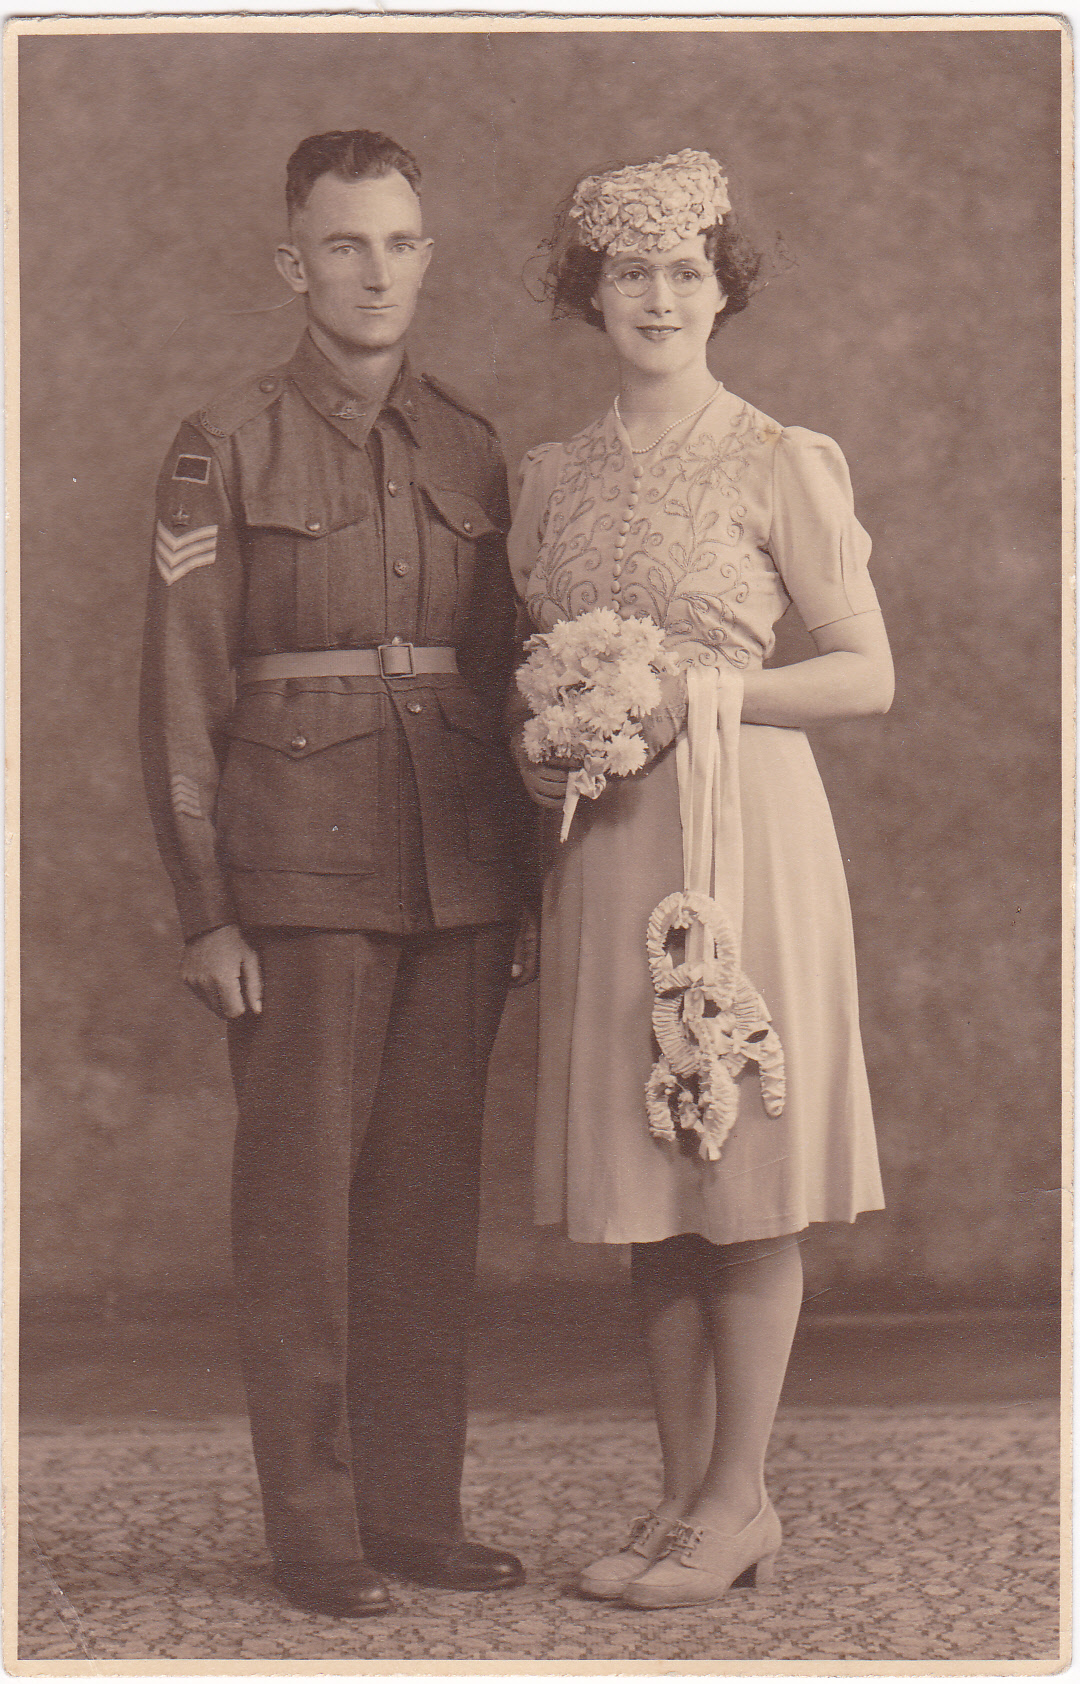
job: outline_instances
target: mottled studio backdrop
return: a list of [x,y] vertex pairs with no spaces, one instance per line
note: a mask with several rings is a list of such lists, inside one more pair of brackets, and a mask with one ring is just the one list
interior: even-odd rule
[[[25,734],[25,1290],[29,1296],[218,1288],[227,1277],[227,1174],[232,1122],[222,1029],[175,981],[179,937],[142,802],[134,735],[138,652],[155,474],[179,417],[224,385],[287,355],[302,325],[298,307],[250,314],[286,296],[272,266],[285,158],[304,134],[335,127],[382,127],[420,155],[435,254],[415,338],[416,359],[471,393],[498,425],[512,464],[535,441],[566,436],[607,404],[613,389],[603,338],[580,324],[551,325],[520,280],[553,206],[584,169],[694,145],[724,160],[752,228],[776,258],[769,288],[714,342],[713,368],[728,386],[776,418],[831,433],[846,451],[898,662],[898,698],[890,717],[822,730],[814,737],[849,868],[889,1212],[818,1241],[810,1290],[845,1284],[882,1303],[930,1292],[1024,1303],[1056,1280],[1058,1217],[1058,217],[1060,36],[1054,31],[869,33],[395,33],[377,25],[351,33],[24,38],[21,44]],[[618,1257],[532,1231],[528,1208],[534,989],[509,1009],[493,1071],[482,1264],[489,1279],[614,1271]]]

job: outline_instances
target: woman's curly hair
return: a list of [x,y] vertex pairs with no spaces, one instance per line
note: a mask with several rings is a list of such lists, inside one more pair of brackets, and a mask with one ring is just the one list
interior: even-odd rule
[[[546,245],[550,258],[541,284],[543,297],[551,301],[553,318],[577,317],[592,326],[604,329],[603,315],[592,302],[600,279],[605,253],[586,247],[574,238],[574,225],[569,217],[569,198],[557,214],[554,232]],[[763,258],[741,232],[733,215],[728,214],[719,225],[704,231],[705,252],[711,262],[727,302],[715,318],[710,339],[731,316],[744,310],[758,287]]]

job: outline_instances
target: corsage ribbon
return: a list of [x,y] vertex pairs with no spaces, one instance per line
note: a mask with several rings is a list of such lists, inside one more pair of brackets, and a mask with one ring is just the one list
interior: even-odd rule
[[[677,738],[676,753],[683,840],[684,890],[712,897],[722,905],[734,930],[737,949],[741,946],[743,891],[743,843],[739,770],[739,737],[744,686],[741,674],[726,665],[723,670],[694,663],[686,671],[688,706],[686,728]],[[698,927],[690,931],[690,939],[701,949],[705,932]],[[702,951],[688,956],[700,960]]]
[[[764,1002],[740,969],[743,908],[743,842],[739,772],[739,739],[743,693],[743,677],[732,669],[694,664],[686,670],[688,705],[686,728],[677,738],[676,757],[683,840],[684,888],[661,902],[650,917],[647,940],[654,989],[653,1028],[660,1051],[646,1087],[646,1103],[650,1132],[658,1139],[675,1141],[677,1128],[699,1136],[699,1157],[715,1162],[738,1116],[738,1094],[734,1081],[748,1062],[756,1063],[765,1111],[775,1117],[783,1110],[785,1095],[783,1051]],[[686,931],[683,963],[676,966],[666,945],[674,929]]]

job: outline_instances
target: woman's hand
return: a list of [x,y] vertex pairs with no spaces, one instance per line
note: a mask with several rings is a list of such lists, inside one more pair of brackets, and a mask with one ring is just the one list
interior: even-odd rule
[[687,690],[685,672],[680,672],[663,676],[661,680],[661,703],[640,721],[640,731],[649,751],[649,764],[673,743],[687,720]]
[[540,807],[549,810],[559,810],[563,806],[569,773],[580,764],[575,761],[561,761],[557,763],[537,763],[530,760],[525,753],[520,732],[515,731],[510,738],[510,748],[522,780],[531,799]]

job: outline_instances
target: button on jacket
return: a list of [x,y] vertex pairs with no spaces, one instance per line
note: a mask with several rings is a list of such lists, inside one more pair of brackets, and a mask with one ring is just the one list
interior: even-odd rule
[[[430,377],[402,368],[386,400],[350,389],[307,334],[289,363],[240,385],[184,422],[160,474],[143,673],[142,746],[151,811],[187,938],[226,923],[363,929],[397,934],[513,918],[519,901],[518,859],[527,830],[523,794],[499,727],[514,656],[515,599],[504,550],[508,511],[504,463],[490,425]],[[290,678],[235,685],[241,659],[268,653],[374,647],[395,640],[457,649],[459,675]]]

